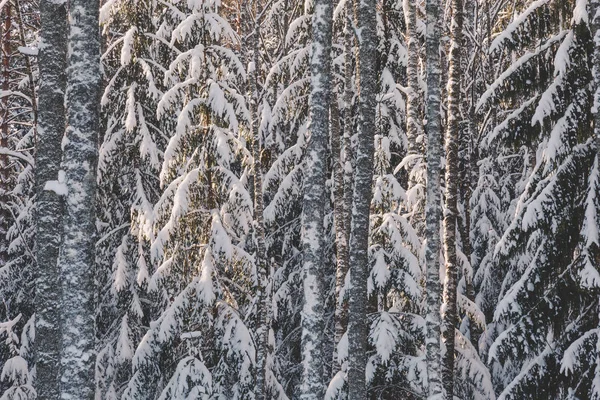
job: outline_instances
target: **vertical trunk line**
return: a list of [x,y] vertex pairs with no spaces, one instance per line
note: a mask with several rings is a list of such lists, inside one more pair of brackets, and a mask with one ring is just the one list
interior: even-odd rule
[[444,221],[444,247],[446,272],[443,297],[442,318],[442,339],[445,345],[445,349],[442,353],[442,377],[446,400],[452,400],[454,391],[454,364],[455,330],[457,323],[457,284],[458,272],[456,242],[456,234],[458,210],[457,206],[458,188],[460,183],[458,150],[460,106],[460,80],[462,76],[460,69],[460,65],[463,17],[462,0],[452,0],[451,41],[449,57],[448,92],[448,123],[445,140],[446,154],[445,188],[446,187]]

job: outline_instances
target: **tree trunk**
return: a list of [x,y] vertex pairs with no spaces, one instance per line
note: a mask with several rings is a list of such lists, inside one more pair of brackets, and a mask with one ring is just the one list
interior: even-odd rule
[[[250,93],[250,106],[251,120],[253,163],[254,195],[254,218],[256,242],[256,266],[258,278],[258,294],[259,302],[257,316],[258,320],[257,327],[257,355],[256,362],[257,366],[255,395],[257,400],[269,399],[267,383],[267,358],[270,352],[268,338],[271,321],[271,307],[272,297],[269,283],[270,279],[268,266],[266,260],[266,247],[265,242],[263,190],[260,134],[259,129],[258,102],[259,96],[257,86],[257,80],[259,57],[258,49],[259,41],[259,21],[255,20],[251,41],[252,53],[252,60],[248,67],[248,78]],[[258,10],[255,10],[255,16],[259,14]]]
[[428,138],[427,161],[426,231],[426,283],[427,301],[426,324],[426,353],[428,384],[428,399],[439,399],[442,393],[440,374],[440,283],[439,279],[440,267],[439,259],[440,241],[439,233],[440,227],[440,163],[441,141],[440,112],[440,76],[441,72],[440,63],[440,4],[439,0],[426,0],[427,25],[426,30],[427,83],[427,134]]
[[36,330],[35,353],[37,378],[36,387],[38,399],[57,400],[60,395],[59,383],[60,335],[60,317],[63,311],[60,305],[61,293],[61,274],[57,263],[59,247],[62,241],[62,223],[64,202],[57,192],[44,189],[47,181],[58,182],[62,150],[61,141],[64,134],[66,119],[64,105],[64,96],[66,84],[66,67],[68,22],[65,2],[59,2],[51,0],[40,0],[40,41],[46,45],[40,47],[39,56],[40,85],[38,95],[38,120],[35,165],[36,223],[35,255],[37,260],[36,293],[35,305],[36,309]]
[[95,222],[96,169],[98,153],[100,74],[99,3],[82,0],[71,0],[69,12],[70,27],[66,101],[67,107],[67,123],[66,136],[63,142],[64,153],[62,167],[66,174],[66,209],[64,221],[64,238],[59,257],[59,264],[62,270],[62,300],[61,305],[63,318],[61,368],[61,399],[94,399],[94,349],[95,327],[94,308]]
[[445,344],[445,350],[442,354],[442,379],[445,392],[445,399],[453,400],[454,378],[454,364],[455,330],[457,323],[457,303],[456,305],[458,270],[456,244],[456,231],[458,211],[457,205],[458,189],[460,178],[458,151],[460,108],[460,80],[462,76],[460,69],[460,49],[462,37],[463,13],[461,0],[452,0],[451,41],[449,57],[448,112],[448,122],[445,141],[446,159],[445,185],[444,242],[445,264],[445,279],[443,299],[444,303],[442,317],[442,339]]
[[592,111],[594,118],[594,133],[596,144],[596,153],[597,161],[600,167],[600,82],[600,17],[598,14],[600,11],[600,0],[590,0],[589,6],[590,8],[590,22],[593,38],[594,48],[592,66],[592,75],[594,87],[594,99]]
[[324,244],[324,212],[327,146],[329,137],[329,115],[331,74],[332,4],[329,0],[315,0],[313,20],[313,38],[310,61],[311,81],[311,92],[309,102],[311,136],[308,145],[306,156],[302,221],[302,229],[304,305],[302,316],[302,356],[304,369],[300,395],[301,399],[323,399],[324,389],[323,373],[324,357],[323,351],[324,333],[324,280],[325,264],[323,248]]
[[345,321],[347,317],[347,310],[340,298],[348,269],[348,237],[346,234],[346,204],[344,200],[344,163],[341,144],[341,132],[340,115],[339,108],[334,94],[330,105],[331,119],[331,147],[333,162],[334,202],[335,239],[337,254],[336,258],[337,264],[336,268],[335,299],[335,312],[334,345],[334,358],[333,360],[334,366],[337,362],[337,355],[336,346],[341,339],[345,331],[346,327]]
[[366,400],[366,391],[365,371],[367,359],[366,353],[367,337],[367,282],[369,271],[368,249],[370,206],[372,195],[372,187],[374,148],[376,95],[377,91],[376,58],[377,41],[376,26],[376,0],[363,0],[355,4],[357,20],[358,46],[357,68],[359,76],[359,107],[358,111],[359,119],[358,141],[356,150],[350,248],[350,293],[348,339],[349,343],[348,378],[349,400]]
[[[417,142],[417,140],[421,133],[421,127],[419,115],[419,103],[420,99],[419,92],[420,92],[418,78],[418,54],[419,45],[417,35],[417,30],[416,5],[413,1],[405,0],[404,4],[405,22],[406,26],[408,59],[407,62],[407,70],[408,90],[406,107],[407,119],[407,123],[408,155],[417,155],[422,154],[422,150]],[[410,182],[413,186],[415,182]]]
[[[11,216],[9,207],[10,177],[9,171],[10,165],[9,155],[3,154],[0,157],[0,265],[4,265],[8,260],[8,249],[6,237],[10,224]],[[12,5],[9,0],[4,7],[4,16],[0,30],[0,34],[2,57],[2,89],[6,94],[10,89],[12,46]],[[10,96],[5,94],[1,99],[0,110],[0,148],[8,149],[9,128],[10,112]]]

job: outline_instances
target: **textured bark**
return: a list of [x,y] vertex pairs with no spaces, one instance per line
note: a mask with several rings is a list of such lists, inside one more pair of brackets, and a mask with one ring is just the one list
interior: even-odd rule
[[[474,143],[476,135],[475,116],[475,82],[477,78],[476,72],[478,56],[477,46],[471,41],[467,47],[467,35],[462,36],[464,48],[468,49],[466,54],[462,56],[464,60],[463,66],[466,62],[470,66],[469,70],[470,78],[470,87],[468,91],[461,89],[465,96],[462,100],[466,113],[465,129],[463,131],[459,146],[459,157],[461,161],[461,196],[464,209],[464,219],[461,232],[463,251],[471,267],[471,271],[462,271],[465,279],[465,293],[468,299],[475,303],[475,291],[473,283],[474,266],[472,262],[473,247],[471,241],[471,209],[470,205],[473,189],[477,183],[477,154]],[[465,21],[469,26],[463,26],[463,31],[477,32],[477,5],[468,1],[465,5]],[[473,318],[469,316],[470,320],[469,331],[471,342],[476,350],[479,351],[478,341],[481,334],[481,328]],[[468,53],[471,58],[470,63],[466,59]]]
[[417,138],[421,135],[421,128],[419,113],[420,92],[418,78],[418,54],[419,46],[417,34],[416,4],[410,0],[404,0],[404,7],[406,30],[406,39],[408,55],[407,64],[407,70],[408,90],[406,107],[407,121],[408,155],[415,155],[422,154],[422,150],[417,142]]
[[347,317],[347,309],[344,304],[344,302],[340,302],[340,297],[348,269],[348,238],[346,228],[346,204],[344,200],[344,163],[341,152],[341,134],[340,113],[336,98],[333,98],[330,105],[331,121],[331,147],[333,162],[334,200],[335,240],[337,254],[336,259],[337,263],[336,268],[335,296],[336,302],[335,306],[334,351],[333,363],[337,363],[337,353],[336,348],[344,333],[346,327],[345,321]]
[[329,137],[330,73],[331,65],[332,13],[333,9],[332,2],[325,0],[315,0],[313,20],[313,37],[310,60],[311,80],[311,90],[309,104],[311,136],[308,145],[305,164],[304,197],[303,201],[302,230],[304,305],[302,315],[302,347],[303,375],[300,393],[300,399],[322,399],[324,394],[323,368],[324,362],[323,346],[324,336],[324,281],[325,263],[323,250],[324,242],[324,213],[327,145]]
[[336,276],[336,294],[333,361],[334,366],[338,361],[337,346],[346,331],[348,323],[348,303],[340,298],[341,293],[349,267],[349,245],[352,204],[352,184],[351,139],[353,127],[352,107],[353,89],[353,63],[352,56],[354,44],[354,36],[351,29],[353,16],[352,2],[348,0],[345,9],[344,40],[344,75],[343,114],[344,118],[343,133],[341,129],[341,115],[335,99],[332,102],[331,112],[332,128],[332,152],[334,156],[334,208],[336,228],[337,265]]
[[[353,24],[354,10],[354,1],[350,0],[346,0],[346,17],[344,29],[344,45],[345,49],[344,64],[344,92],[343,96],[344,110],[344,128],[341,146],[344,180],[344,226],[348,244],[348,253],[351,229],[353,186],[353,156],[351,138],[354,132],[353,102],[354,92],[353,84],[354,78],[353,57],[355,36],[352,28]],[[347,307],[345,310],[346,317],[343,323],[343,329],[346,330],[347,326]],[[348,255],[348,264],[349,262],[349,253]]]
[[94,309],[95,225],[96,169],[98,153],[100,74],[99,3],[82,0],[71,0],[69,12],[70,26],[66,102],[67,108],[67,123],[66,136],[63,142],[64,151],[62,168],[66,173],[66,205],[64,223],[64,238],[59,257],[59,263],[62,274],[62,310],[61,391],[61,399],[94,399],[94,370],[95,354],[94,349],[95,327]]
[[[10,163],[9,156],[3,153],[0,157],[0,258],[0,265],[4,265],[8,259],[7,247],[5,238],[10,224],[10,215],[8,194],[10,191],[10,172],[9,174]],[[0,30],[1,49],[2,53],[2,90],[6,92],[10,90],[12,48],[12,5],[10,1],[3,8],[4,13]],[[8,148],[10,108],[9,96],[3,96],[0,105],[0,148]]]
[[266,260],[266,253],[264,219],[264,212],[261,153],[258,110],[258,98],[257,79],[259,56],[258,50],[259,22],[255,20],[254,29],[250,44],[252,48],[252,61],[248,73],[251,121],[253,164],[254,194],[254,226],[256,241],[256,265],[258,277],[258,291],[259,305],[258,310],[257,355],[256,362],[257,366],[255,395],[257,400],[269,399],[266,381],[267,373],[267,358],[270,351],[269,347],[268,338],[271,320],[271,308],[272,296],[269,283],[269,270]]
[[372,184],[374,149],[376,95],[377,91],[376,56],[377,39],[376,32],[376,2],[372,0],[362,0],[356,4],[358,47],[357,68],[359,76],[359,90],[359,127],[356,153],[350,245],[350,296],[348,337],[349,349],[348,376],[349,400],[366,399],[366,390],[365,371],[367,359],[366,353],[367,335],[367,282],[369,270],[368,249],[370,205],[372,194]]
[[426,283],[427,301],[426,324],[426,353],[428,384],[428,399],[439,399],[442,394],[440,375],[440,300],[439,261],[440,239],[439,235],[440,225],[440,163],[441,141],[440,112],[440,76],[441,72],[439,52],[440,48],[440,0],[426,0],[426,6],[427,24],[426,29],[427,85],[427,100],[426,104],[428,145],[427,152],[427,186],[426,209],[426,237],[427,243],[425,252],[426,260]]
[[446,160],[445,181],[444,243],[445,265],[445,276],[442,313],[442,339],[445,345],[445,349],[442,353],[442,381],[446,399],[453,400],[454,378],[454,364],[455,330],[457,323],[457,286],[458,272],[456,242],[456,233],[458,210],[457,206],[458,188],[460,182],[458,153],[460,108],[460,81],[462,77],[460,61],[460,51],[462,36],[463,14],[461,0],[452,0],[451,41],[449,57],[448,92],[448,120],[445,141]]
[[44,45],[40,46],[39,57],[40,83],[39,90],[35,180],[36,206],[36,228],[35,253],[37,264],[35,311],[36,315],[36,328],[35,355],[37,376],[36,383],[37,395],[39,399],[58,399],[60,395],[59,387],[60,339],[60,318],[62,311],[60,306],[61,290],[61,278],[58,263],[58,250],[62,240],[63,199],[54,191],[44,189],[46,182],[58,180],[62,152],[61,141],[64,134],[66,121],[64,102],[66,78],[67,37],[68,27],[66,3],[49,0],[41,0],[40,5],[40,17],[41,23],[40,40]]
[[[25,60],[26,74],[28,75],[29,83],[29,87],[31,95],[31,100],[33,123],[33,129],[36,130],[37,128],[38,115],[38,111],[36,95],[36,81],[35,81],[32,63],[29,57],[25,55],[24,60]],[[21,3],[19,0],[15,0],[15,7],[16,19],[19,31],[19,45],[23,47],[27,46],[25,35],[24,23],[22,18]]]
[[593,36],[594,45],[594,49],[592,61],[592,75],[595,92],[593,107],[592,111],[594,116],[594,134],[596,142],[596,156],[600,163],[600,16],[598,16],[598,12],[600,12],[600,0],[590,0],[589,6],[590,8],[590,23]]

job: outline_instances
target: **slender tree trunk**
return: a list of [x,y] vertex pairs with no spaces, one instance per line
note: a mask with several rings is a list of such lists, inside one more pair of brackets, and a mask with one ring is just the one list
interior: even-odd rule
[[[264,211],[262,180],[261,148],[259,127],[260,123],[258,113],[258,102],[259,96],[257,86],[257,80],[259,57],[258,49],[259,43],[259,21],[255,20],[251,42],[252,52],[252,60],[248,67],[248,77],[250,93],[250,110],[252,121],[251,129],[253,137],[252,147],[253,157],[254,201],[254,218],[256,242],[256,265],[258,276],[258,289],[259,305],[258,309],[257,358],[256,386],[255,395],[257,400],[268,399],[267,374],[267,358],[270,352],[268,338],[271,320],[271,301],[269,268],[266,261],[266,252],[263,210]],[[255,10],[255,16],[259,11]]]
[[[37,131],[38,111],[36,95],[36,83],[34,78],[33,67],[29,56],[25,56],[24,59],[25,59],[26,71],[28,78],[29,82],[29,86],[31,93],[31,101],[33,121],[33,126],[35,137],[37,137]],[[21,7],[21,3],[19,0],[15,0],[15,9],[17,21],[19,32],[19,38],[20,46],[25,47],[27,46],[25,35],[25,30],[23,24],[22,14]]]
[[[421,150],[417,140],[421,133],[421,127],[419,115],[419,103],[420,99],[419,92],[420,92],[418,78],[418,54],[419,45],[417,35],[417,30],[416,5],[414,1],[408,0],[404,0],[404,9],[406,29],[406,38],[408,55],[407,66],[407,71],[408,89],[406,109],[407,121],[408,155],[416,155],[421,154]],[[409,183],[414,184],[414,182]]]
[[600,17],[598,14],[600,11],[600,0],[590,0],[589,7],[590,11],[589,15],[594,44],[594,51],[592,60],[592,76],[594,83],[594,99],[592,111],[594,118],[594,133],[596,144],[596,157],[600,168]]
[[[466,97],[463,101],[466,111],[466,128],[460,143],[459,158],[463,158],[462,166],[463,170],[462,177],[462,195],[464,210],[464,221],[462,233],[463,252],[470,263],[471,271],[463,271],[466,296],[470,301],[475,302],[475,292],[473,284],[473,279],[475,272],[475,267],[472,262],[473,247],[471,241],[471,215],[470,204],[473,188],[476,184],[477,174],[477,155],[474,143],[476,135],[475,116],[475,86],[478,48],[471,41],[471,46],[467,46],[467,35],[462,36],[464,48],[469,49],[467,54],[471,54],[472,60],[469,71],[471,86],[468,92],[463,92]],[[465,6],[466,16],[471,32],[477,32],[478,5],[473,2],[468,2]],[[478,345],[481,329],[473,318],[470,318],[470,339],[475,349],[480,350]],[[468,30],[463,25],[463,30]]]
[[324,242],[324,212],[327,146],[329,137],[330,75],[333,2],[326,0],[315,0],[313,20],[313,38],[310,61],[311,79],[311,92],[309,101],[311,137],[307,147],[302,220],[302,226],[304,306],[302,316],[302,356],[304,369],[300,395],[301,399],[323,399],[324,389],[323,373],[324,357],[323,351],[324,333],[324,281],[325,263],[323,250]]
[[99,2],[82,0],[70,0],[69,16],[70,26],[66,97],[67,111],[67,123],[66,136],[63,142],[64,153],[62,167],[66,174],[66,210],[64,222],[64,238],[59,257],[59,264],[62,270],[62,300],[61,305],[63,328],[62,333],[61,370],[61,399],[94,399],[94,362],[95,314],[94,309],[95,227],[96,168],[98,153],[100,75]]
[[36,293],[35,305],[36,309],[36,330],[35,353],[37,378],[36,387],[38,399],[56,400],[60,397],[59,381],[60,347],[61,343],[60,318],[62,314],[61,300],[61,273],[57,263],[58,257],[58,250],[62,241],[63,200],[56,191],[44,190],[46,182],[58,182],[62,150],[60,145],[64,134],[66,122],[64,99],[66,83],[66,68],[68,24],[66,3],[50,0],[40,0],[40,41],[46,45],[40,46],[39,57],[40,84],[38,95],[38,120],[35,163],[36,223],[35,255],[37,260]]
[[442,394],[440,371],[440,283],[439,279],[440,267],[439,259],[440,241],[439,235],[441,210],[440,205],[440,164],[441,142],[440,111],[440,77],[441,73],[439,52],[440,48],[440,0],[426,0],[426,13],[427,17],[426,36],[427,78],[427,134],[428,138],[427,161],[426,231],[426,282],[427,302],[426,325],[426,353],[428,384],[428,399],[439,399]]
[[333,364],[337,363],[337,355],[336,346],[341,339],[345,331],[345,320],[347,317],[347,310],[340,298],[345,279],[348,269],[348,237],[346,233],[346,204],[344,200],[344,163],[341,144],[341,134],[340,111],[334,94],[330,106],[331,120],[331,147],[333,162],[334,198],[334,204],[335,236],[337,255],[335,294],[336,301],[335,306],[334,351],[334,355]]
[[366,350],[368,332],[367,327],[367,282],[369,270],[368,249],[370,206],[372,190],[374,148],[376,95],[377,91],[376,60],[377,37],[376,30],[376,0],[362,0],[355,3],[357,20],[358,46],[357,68],[359,76],[359,126],[354,179],[353,204],[350,243],[350,294],[348,335],[349,347],[348,380],[349,400],[362,400],[367,398],[365,371],[367,359]]
[[[348,259],[347,263],[349,269],[349,243],[351,231],[351,227],[353,196],[353,184],[354,180],[353,171],[353,152],[351,140],[355,129],[353,113],[353,105],[354,91],[353,84],[354,80],[353,63],[354,33],[352,29],[353,14],[352,1],[347,0],[346,11],[346,19],[344,35],[345,56],[344,65],[344,97],[343,101],[344,105],[344,127],[342,143],[342,156],[344,180],[344,224],[345,232],[348,244]],[[344,322],[344,332],[347,328],[347,306],[344,312],[346,316]]]
[[460,182],[458,153],[460,108],[460,79],[462,78],[460,60],[460,50],[462,38],[463,13],[462,6],[462,0],[452,0],[451,41],[449,57],[448,112],[448,123],[445,140],[446,158],[445,186],[444,241],[445,265],[445,279],[443,299],[444,303],[442,317],[442,339],[445,344],[445,350],[442,354],[442,379],[445,392],[445,399],[453,400],[454,378],[454,364],[455,330],[457,323],[457,286],[458,272],[456,242],[456,233],[458,210],[457,206],[458,188]]
[[[8,197],[10,190],[10,173],[9,175],[10,161],[8,155],[2,154],[0,157],[0,265],[4,265],[8,259],[6,235],[10,224],[10,219],[9,201]],[[2,57],[2,90],[6,92],[10,90],[11,67],[12,47],[12,3],[9,1],[4,7],[4,16],[0,34]],[[10,109],[10,95],[5,95],[1,98],[0,115],[0,148],[8,148]]]
[[341,132],[340,111],[334,98],[332,102],[331,112],[332,126],[332,151],[334,155],[334,172],[335,200],[334,209],[336,225],[336,241],[337,253],[335,321],[333,362],[334,366],[338,362],[337,345],[346,331],[348,323],[348,303],[340,298],[349,266],[349,244],[351,221],[353,186],[351,151],[351,138],[353,131],[352,102],[353,96],[353,63],[352,59],[354,39],[352,28],[353,12],[352,1],[348,0],[345,9],[344,40],[344,75],[343,112],[344,119],[343,132]]

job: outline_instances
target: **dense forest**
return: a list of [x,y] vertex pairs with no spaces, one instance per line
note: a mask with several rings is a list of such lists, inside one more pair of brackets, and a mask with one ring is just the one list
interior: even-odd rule
[[0,400],[114,400],[257,399],[600,400],[600,0],[0,0]]

